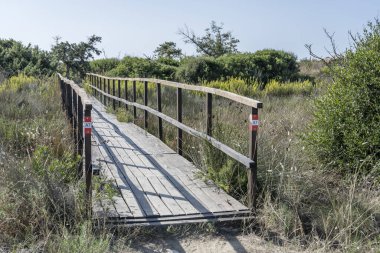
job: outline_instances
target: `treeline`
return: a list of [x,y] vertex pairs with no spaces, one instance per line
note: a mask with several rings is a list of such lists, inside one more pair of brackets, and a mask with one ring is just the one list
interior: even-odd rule
[[91,72],[112,76],[133,77],[152,77],[162,79],[168,79],[195,84],[219,80],[226,80],[232,78],[238,78],[244,80],[247,84],[255,82],[266,84],[271,80],[275,80],[283,82],[288,81],[293,81],[307,78],[299,74],[299,66],[295,55],[284,51],[269,49],[257,51],[253,53],[230,53],[219,57],[203,56],[196,56],[184,57],[178,60],[160,57],[153,59],[127,56],[121,59],[112,58],[95,60],[90,62]]

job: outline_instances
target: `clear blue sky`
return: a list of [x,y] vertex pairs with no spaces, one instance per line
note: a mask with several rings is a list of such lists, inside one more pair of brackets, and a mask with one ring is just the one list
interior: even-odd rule
[[192,45],[185,45],[177,33],[178,29],[186,24],[197,34],[202,34],[204,30],[212,20],[224,23],[225,30],[232,31],[233,35],[240,40],[238,47],[239,51],[254,51],[265,48],[281,49],[293,52],[300,58],[308,57],[308,52],[304,47],[304,43],[311,43],[318,54],[326,55],[324,47],[330,45],[323,31],[323,27],[334,33],[338,48],[342,50],[349,46],[349,40],[348,31],[360,32],[368,21],[380,16],[380,0],[245,0],[106,0],[0,0],[0,38],[13,38],[21,42],[36,44],[45,49],[50,49],[53,42],[53,37],[58,35],[71,42],[76,42],[84,40],[90,35],[95,34],[103,38],[103,42],[99,47],[104,49],[107,57],[121,57],[125,55],[141,56],[146,55],[151,56],[155,48],[164,41],[173,41],[189,55],[196,53]]

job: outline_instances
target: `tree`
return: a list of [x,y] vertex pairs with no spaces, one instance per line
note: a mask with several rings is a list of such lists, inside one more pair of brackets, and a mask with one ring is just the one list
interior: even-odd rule
[[185,29],[179,29],[178,34],[182,35],[185,43],[195,44],[197,52],[208,56],[217,57],[221,56],[225,54],[234,53],[238,52],[237,47],[239,40],[233,37],[231,31],[223,32],[223,22],[221,25],[217,25],[215,21],[212,21],[209,28],[205,29],[206,34],[203,36],[198,36],[185,25]]
[[178,60],[182,55],[182,50],[176,47],[176,43],[169,41],[171,42],[166,41],[158,46],[155,50],[154,53],[157,58],[164,58],[174,60]]
[[88,38],[87,42],[73,43],[69,43],[68,41],[62,42],[60,37],[55,37],[55,45],[53,46],[51,51],[56,61],[63,63],[66,71],[66,77],[69,78],[71,73],[75,73],[81,77],[84,77],[86,71],[90,68],[88,60],[94,58],[94,54],[98,55],[102,52],[96,48],[96,44],[101,42],[101,37],[93,35]]

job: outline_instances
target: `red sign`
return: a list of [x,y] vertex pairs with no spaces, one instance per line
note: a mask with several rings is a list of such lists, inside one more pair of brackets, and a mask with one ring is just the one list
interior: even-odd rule
[[251,114],[249,118],[249,130],[252,131],[256,131],[258,130],[259,122],[258,115],[256,114]]
[[91,117],[84,117],[84,121],[83,125],[84,129],[84,134],[87,135],[91,135],[92,127]]

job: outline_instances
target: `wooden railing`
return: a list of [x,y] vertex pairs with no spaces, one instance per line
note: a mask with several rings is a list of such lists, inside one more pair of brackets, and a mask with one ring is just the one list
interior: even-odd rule
[[[256,207],[257,184],[257,142],[258,118],[258,111],[262,106],[262,102],[229,92],[213,88],[201,86],[191,85],[163,80],[147,78],[116,78],[106,77],[88,72],[87,76],[90,82],[90,86],[93,90],[95,97],[99,96],[100,100],[105,104],[112,102],[113,109],[116,109],[116,101],[118,101],[118,106],[122,103],[127,107],[132,105],[134,120],[137,117],[136,108],[140,109],[144,111],[144,126],[147,130],[148,124],[148,112],[158,117],[158,135],[161,140],[163,139],[163,131],[162,120],[164,120],[177,128],[177,152],[182,156],[182,135],[183,131],[191,135],[205,140],[218,149],[245,166],[246,166],[248,175],[248,206],[252,209]],[[236,102],[250,107],[251,114],[249,117],[249,155],[248,157],[236,151],[212,137],[212,107],[213,95],[223,97]],[[206,133],[201,132],[182,123],[182,89],[204,93],[206,96]],[[161,102],[161,85],[176,88],[177,112],[177,118],[175,119],[162,113]],[[156,83],[157,101],[157,108],[154,109],[148,106],[148,83]],[[144,82],[144,104],[140,104],[136,102],[136,82]],[[132,101],[128,101],[127,90],[128,82],[132,82]],[[124,81],[124,94],[121,94],[121,82]],[[116,80],[118,88],[116,93]],[[112,82],[112,95],[111,92],[111,80]]]
[[[85,192],[88,208],[91,208],[92,185],[92,174],[91,151],[91,116],[92,104],[85,90],[72,81],[63,77],[62,75],[58,74],[58,79],[61,91],[63,109],[65,110],[71,125],[76,148],[76,154],[82,158],[78,168],[77,175],[78,179],[83,178],[83,173],[85,176],[86,192]],[[83,162],[83,156],[84,158],[84,165]]]

